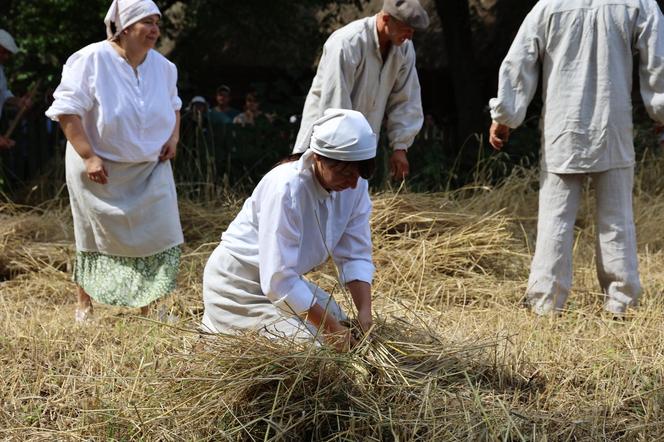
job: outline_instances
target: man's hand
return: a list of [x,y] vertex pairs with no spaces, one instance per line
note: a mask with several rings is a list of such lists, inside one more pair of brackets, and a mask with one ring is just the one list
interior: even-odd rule
[[401,181],[407,177],[409,173],[409,163],[407,157],[406,151],[400,149],[394,151],[390,158],[390,174],[393,179]]
[[89,179],[94,182],[102,185],[108,183],[108,174],[102,159],[98,155],[94,155],[84,160],[85,165],[87,174]]
[[0,136],[0,149],[8,149],[12,148],[15,144],[14,140]]
[[501,150],[508,141],[510,133],[510,128],[507,126],[493,121],[490,127],[490,136],[489,141],[492,147],[496,150]]
[[17,107],[22,108],[29,109],[32,105],[33,104],[32,99],[29,95],[25,95],[21,97],[18,100]]
[[29,94],[27,94],[20,97],[12,97],[7,100],[6,103],[13,107],[20,109],[26,108],[26,110],[30,108],[33,104],[32,99]]

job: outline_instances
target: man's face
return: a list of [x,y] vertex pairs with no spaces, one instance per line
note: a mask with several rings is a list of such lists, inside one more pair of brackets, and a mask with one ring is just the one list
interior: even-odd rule
[[229,105],[231,100],[230,101],[230,96],[228,92],[223,91],[218,93],[217,92],[216,99],[217,103],[220,107],[224,107]]
[[387,32],[389,36],[391,43],[397,46],[401,45],[407,40],[411,40],[414,34],[414,29],[406,24],[393,18],[394,17],[389,17],[387,24]]
[[13,54],[5,48],[2,46],[0,46],[0,64],[4,64],[10,59]]

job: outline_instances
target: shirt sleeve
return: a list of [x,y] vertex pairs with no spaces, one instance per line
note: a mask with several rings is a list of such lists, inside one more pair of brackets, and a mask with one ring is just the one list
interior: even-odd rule
[[8,88],[6,84],[5,83],[4,87],[0,87],[0,108],[4,102],[5,101],[10,98],[14,97],[13,93]]
[[661,11],[655,2],[651,2],[649,10],[641,11],[635,29],[635,48],[638,52],[639,60],[640,92],[646,108],[652,119],[664,124],[664,23]]
[[395,150],[405,150],[411,146],[424,121],[421,99],[421,90],[416,68],[416,58],[414,49],[410,43],[405,56],[404,63],[401,67],[394,86],[388,98],[386,109],[387,121],[386,127],[390,146]]
[[177,66],[169,61],[168,67],[169,71],[169,91],[171,99],[171,103],[174,111],[179,111],[182,106],[182,102],[178,94],[177,84],[178,76]]
[[361,196],[356,204],[351,218],[340,240],[332,252],[335,261],[340,271],[340,281],[343,285],[356,280],[364,281],[371,285],[375,269],[372,259],[372,245],[369,219],[372,207],[368,193],[366,181],[362,179],[363,185],[355,191]]
[[539,22],[539,15],[535,7],[524,20],[499,70],[498,94],[497,98],[492,98],[489,103],[492,119],[498,123],[505,125],[511,128],[515,128],[521,125],[526,115],[527,108],[536,91],[539,79],[540,62],[544,46],[543,30]]
[[14,95],[9,89],[5,88],[4,89],[0,89],[0,114],[1,116],[3,106],[7,99],[12,98]]
[[258,224],[259,256],[259,269],[261,289],[275,306],[290,315],[295,314],[299,315],[307,311],[315,301],[314,296],[295,269],[298,261],[300,236],[302,229],[302,219],[287,186],[275,191],[269,191],[260,198],[260,208]]
[[357,64],[352,48],[342,42],[334,41],[329,41],[324,46],[323,51],[313,83],[305,102],[301,125],[294,148],[295,153],[304,152],[309,146],[303,145],[308,141],[304,135],[308,134],[309,125],[322,116],[325,110],[331,108],[352,109],[352,103],[350,93],[354,83],[355,68]]
[[46,112],[46,116],[57,122],[60,115],[78,115],[82,117],[94,106],[94,98],[91,85],[92,83],[91,78],[94,74],[94,57],[90,54],[85,54],[81,52],[77,52],[70,57],[63,67],[61,82],[53,94],[55,100]]
[[349,48],[340,43],[329,47],[326,45],[319,67],[321,71],[320,106],[321,116],[324,109],[333,108],[351,109],[352,105],[350,93],[353,84],[354,70],[355,65],[352,61],[352,55]]

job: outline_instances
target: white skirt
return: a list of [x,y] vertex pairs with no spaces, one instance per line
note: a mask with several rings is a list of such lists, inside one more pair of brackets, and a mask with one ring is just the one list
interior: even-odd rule
[[[232,334],[244,330],[256,330],[269,337],[282,338],[289,338],[297,340],[314,340],[322,342],[322,337],[312,323],[277,308],[261,290],[258,268],[235,258],[221,243],[211,255],[204,270],[203,286],[204,310],[202,330],[207,332]],[[332,297],[318,286],[305,280],[315,297],[318,304],[339,320],[346,320],[346,316]]]
[[175,186],[170,161],[158,162],[127,163],[104,160],[104,164],[108,173],[108,182],[102,185],[88,179],[84,162],[68,142],[66,152],[66,177],[74,225],[74,230],[77,250],[85,252],[98,252],[108,255],[128,257],[147,257],[166,250],[184,242],[179,216]]

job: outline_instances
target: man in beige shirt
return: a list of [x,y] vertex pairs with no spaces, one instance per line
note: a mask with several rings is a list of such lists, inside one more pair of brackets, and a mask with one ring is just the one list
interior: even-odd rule
[[542,73],[542,125],[541,168],[537,241],[527,291],[527,301],[536,313],[542,314],[563,309],[572,283],[572,253],[575,219],[581,199],[582,187],[586,178],[592,179],[596,196],[597,242],[597,269],[600,285],[605,295],[604,309],[621,317],[628,307],[636,305],[641,291],[632,208],[632,191],[635,159],[634,155],[631,99],[633,54],[637,53],[642,97],[650,117],[664,123],[664,20],[655,0],[540,0],[525,19],[500,69],[498,96],[490,101],[491,114],[490,143],[495,149],[502,150],[511,131],[522,123]]
[[415,30],[425,29],[429,23],[428,15],[417,0],[385,0],[382,9],[377,15],[354,21],[333,33],[326,41],[316,75],[306,99],[300,128],[293,152],[302,154],[307,148],[304,141],[309,128],[328,108],[339,108],[356,110],[365,115],[376,135],[380,134],[381,125],[385,116],[389,143],[393,151],[390,162],[392,176],[402,180],[409,172],[409,165],[406,153],[423,124],[423,116],[420,87],[415,65],[415,50],[411,40]]

